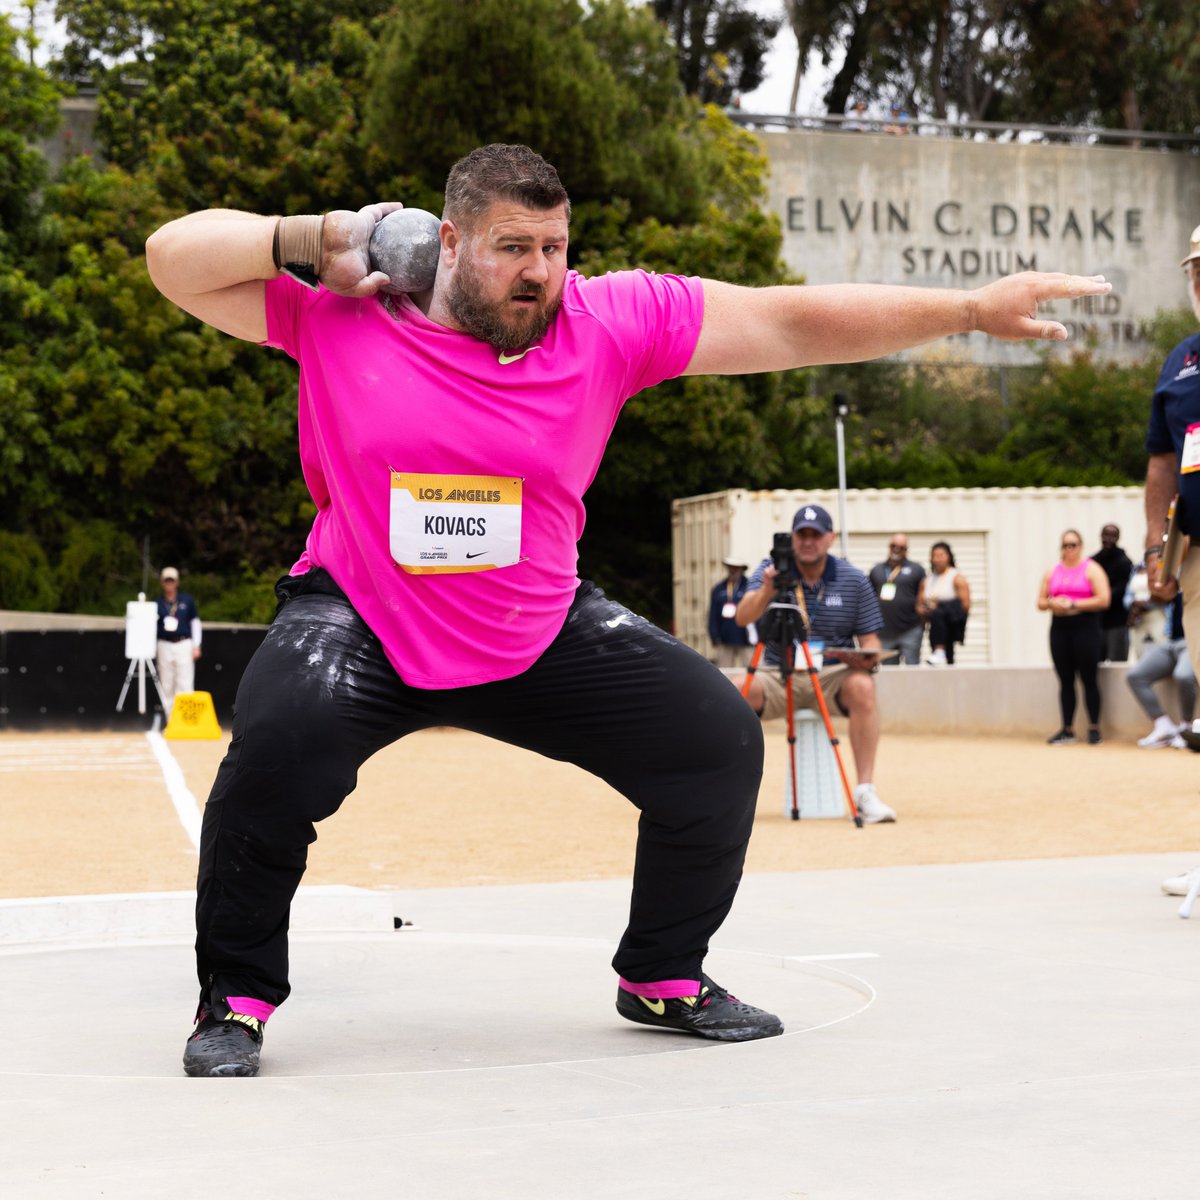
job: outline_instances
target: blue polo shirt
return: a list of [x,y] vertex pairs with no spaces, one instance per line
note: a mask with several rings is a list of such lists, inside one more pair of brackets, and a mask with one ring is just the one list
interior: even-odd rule
[[[883,621],[876,595],[866,575],[844,560],[828,554],[823,574],[814,587],[800,580],[806,607],[811,621],[810,640],[819,641],[829,646],[853,646],[855,637],[878,632],[883,628]],[[765,569],[772,563],[769,557],[762,560],[748,580],[747,591],[762,589]],[[778,666],[778,656],[768,640],[764,653],[765,662]],[[795,603],[795,592],[785,592],[778,598],[787,603]]]
[[[1147,454],[1174,452],[1178,461],[1188,428],[1200,423],[1200,334],[1194,334],[1177,345],[1167,357],[1153,395],[1146,444]],[[1182,532],[1194,538],[1200,534],[1200,470],[1178,475],[1179,504],[1177,515]]]

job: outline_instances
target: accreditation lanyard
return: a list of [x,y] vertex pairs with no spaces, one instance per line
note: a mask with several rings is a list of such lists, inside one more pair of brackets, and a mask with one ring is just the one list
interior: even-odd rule
[[895,581],[901,571],[901,565],[897,565],[880,588],[879,599],[885,602],[889,602],[894,600],[896,595],[896,590]]

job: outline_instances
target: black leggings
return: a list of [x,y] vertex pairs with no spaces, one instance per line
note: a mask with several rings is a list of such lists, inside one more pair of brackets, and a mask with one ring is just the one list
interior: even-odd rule
[[277,1005],[289,995],[287,934],[290,903],[303,874],[315,823],[333,814],[355,786],[359,766],[374,753],[414,730],[445,725],[471,730],[581,767],[611,784],[641,810],[629,922],[612,963],[620,974],[636,982],[698,977],[709,939],[727,915],[738,887],[761,778],[764,743],[760,722],[736,689],[703,657],[583,582],[559,633],[537,662],[514,679],[436,692],[407,687],[387,661],[378,640],[323,570],[279,584],[283,605],[238,686],[231,746],[219,771],[204,813],[198,882],[196,951],[202,1001],[245,995]]
[[1103,635],[1098,614],[1085,613],[1072,617],[1052,617],[1050,633],[1050,646],[1052,659],[1060,684],[1060,704],[1063,728],[1070,729],[1074,720],[1076,704],[1075,678],[1077,674],[1082,685],[1090,725],[1099,725],[1101,704],[1097,673],[1103,650]]

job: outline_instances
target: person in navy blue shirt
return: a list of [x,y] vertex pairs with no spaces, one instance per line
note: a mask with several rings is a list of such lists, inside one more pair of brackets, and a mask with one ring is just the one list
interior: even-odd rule
[[[809,617],[808,636],[810,654],[824,656],[831,648],[843,649],[828,666],[822,665],[819,675],[822,690],[848,719],[858,779],[853,799],[865,823],[894,822],[896,813],[878,797],[873,780],[880,726],[874,677],[879,658],[853,651],[880,651],[883,622],[876,595],[866,575],[846,561],[828,553],[834,539],[832,517],[821,505],[807,504],[798,509],[791,524],[794,571],[801,588],[780,593],[775,585],[777,570],[768,556],[750,576],[746,593],[737,609],[737,621],[744,626],[761,620],[774,600],[801,605]],[[763,664],[753,677],[746,697],[763,720],[774,719],[786,713],[786,694],[779,666],[779,646],[759,628],[764,645]],[[815,707],[815,696],[802,652],[796,652],[800,669],[790,676],[796,707]]]
[[176,695],[194,692],[194,663],[201,655],[202,630],[196,602],[190,594],[179,590],[179,573],[175,567],[165,567],[159,576],[163,594],[157,599],[158,614],[156,663],[167,717]]
[[735,616],[737,606],[747,590],[746,570],[748,565],[735,558],[724,558],[722,564],[727,569],[727,576],[711,588],[708,623],[708,632],[714,648],[711,659],[720,668],[745,668],[749,661],[752,643],[748,630],[737,623]]
[[[1183,625],[1200,630],[1200,551],[1195,550],[1200,529],[1200,332],[1184,339],[1168,354],[1153,395],[1146,444],[1148,463],[1145,490],[1146,548],[1151,594],[1155,600],[1170,602],[1178,592],[1183,594]],[[1172,497],[1176,497],[1176,519],[1181,531],[1191,539],[1177,577],[1160,578],[1159,570],[1163,530]],[[1188,255],[1182,260],[1191,306],[1200,321],[1200,225],[1192,231]],[[1190,729],[1180,729],[1180,735],[1192,750],[1200,751],[1200,729],[1195,722]],[[1195,672],[1200,676],[1200,637],[1188,638],[1188,652]]]

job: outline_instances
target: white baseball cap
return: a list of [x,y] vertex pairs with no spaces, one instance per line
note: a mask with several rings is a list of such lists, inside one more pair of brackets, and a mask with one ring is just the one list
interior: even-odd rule
[[1200,224],[1191,233],[1189,245],[1189,252],[1185,258],[1181,260],[1180,265],[1181,267],[1185,266],[1192,261],[1200,258]]

